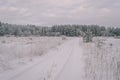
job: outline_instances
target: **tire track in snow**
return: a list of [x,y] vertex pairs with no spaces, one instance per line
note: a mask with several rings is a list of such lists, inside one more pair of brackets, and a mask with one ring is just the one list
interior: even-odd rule
[[[56,68],[56,72],[52,71],[54,72],[51,74],[53,78],[51,79],[55,79],[54,78],[61,70],[66,64],[67,63],[70,56],[71,53],[72,55],[72,47],[73,49],[72,45],[74,44],[74,40],[70,40],[72,41],[69,41],[59,47],[58,46],[58,51],[52,51],[49,53],[47,54],[51,54],[52,52],[52,55],[48,57],[47,57],[41,61],[36,63],[37,64],[34,64],[21,72],[18,73],[7,79],[3,79],[6,80],[28,80],[29,77],[31,78],[29,80],[39,80],[40,78],[41,73],[40,75],[41,72],[45,73],[44,72],[45,68],[46,69],[50,70],[48,69],[51,69],[51,63],[52,65],[54,61],[57,66]],[[45,75],[43,74],[43,76],[47,76]]]
[[84,76],[84,58],[82,54],[83,54],[82,47],[80,47],[80,45],[79,40],[75,40],[73,47],[72,53],[68,61],[64,67],[59,75],[57,76],[55,80],[83,80]]

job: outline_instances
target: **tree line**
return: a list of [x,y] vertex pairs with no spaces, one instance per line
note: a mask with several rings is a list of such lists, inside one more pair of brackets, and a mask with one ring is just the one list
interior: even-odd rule
[[4,23],[0,22],[0,36],[7,36],[5,35],[13,36],[11,35],[16,36],[32,36],[30,35],[37,36],[62,36],[60,35],[69,36],[78,36],[82,35],[81,32],[87,32],[88,30],[91,31],[94,36],[120,36],[120,28],[116,27],[108,27],[96,25],[54,25],[51,27],[47,26],[43,26],[29,25],[30,24],[26,25],[20,25],[12,24]]

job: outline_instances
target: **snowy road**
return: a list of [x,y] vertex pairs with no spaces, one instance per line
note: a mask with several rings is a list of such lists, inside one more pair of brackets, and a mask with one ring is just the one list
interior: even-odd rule
[[82,54],[82,48],[80,48],[80,45],[78,40],[76,41],[74,41],[74,45],[72,45],[72,53],[68,61],[65,66],[56,80],[83,80],[84,75],[83,71],[84,73],[83,69],[84,71],[84,63],[83,59],[84,61]]
[[27,65],[22,68],[20,68],[16,70],[14,70],[8,71],[2,74],[0,74],[0,80],[84,80],[82,79],[84,74],[84,72],[83,74],[84,63],[82,53],[82,47],[81,49],[80,45],[79,41],[81,41],[77,38],[74,39],[69,41],[65,43],[60,46],[59,45],[56,49],[52,49],[52,50],[48,52],[48,54],[37,60],[31,64]]

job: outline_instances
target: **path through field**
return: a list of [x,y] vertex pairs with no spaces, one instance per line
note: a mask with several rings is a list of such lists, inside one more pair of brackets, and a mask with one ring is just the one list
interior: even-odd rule
[[83,80],[84,74],[84,63],[83,59],[84,61],[83,57],[82,52],[83,54],[82,50],[82,46],[81,48],[80,45],[79,40],[76,40],[72,42],[75,43],[71,46],[72,48],[72,52],[71,50],[72,53],[70,57],[69,56],[69,60],[68,60],[60,74],[56,80]]
[[83,80],[84,70],[84,65],[82,48],[80,43],[80,39],[79,38],[75,38],[75,39],[69,41],[61,45],[56,48],[49,51],[47,55],[43,56],[42,57],[31,64],[29,64],[23,67],[16,70],[11,70],[4,73],[0,74],[0,80]]

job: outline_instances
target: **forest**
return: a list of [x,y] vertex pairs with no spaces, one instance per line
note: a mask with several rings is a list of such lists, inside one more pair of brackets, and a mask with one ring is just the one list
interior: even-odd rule
[[32,36],[30,35],[35,36],[69,36],[71,37],[78,36],[82,35],[81,32],[91,31],[94,36],[120,36],[120,28],[116,27],[110,27],[95,25],[78,25],[76,24],[72,25],[66,24],[68,25],[54,25],[50,27],[51,26],[39,26],[27,24],[28,25],[22,25],[12,24],[0,22],[0,36]]

